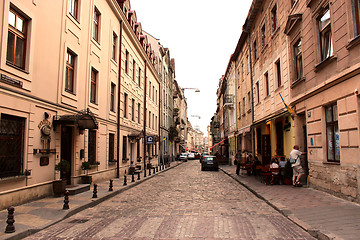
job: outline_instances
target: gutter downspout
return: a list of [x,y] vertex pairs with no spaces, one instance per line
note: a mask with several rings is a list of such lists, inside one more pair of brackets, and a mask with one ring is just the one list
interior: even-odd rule
[[[246,32],[248,36],[248,42],[249,54],[249,58],[250,64],[249,62],[250,67],[250,71],[251,87],[251,100],[252,120],[251,125],[253,125],[254,121],[254,107],[253,90],[253,85],[254,87],[253,78],[252,62],[251,47],[251,37],[250,32],[249,32],[245,29],[244,28],[244,32]],[[255,135],[254,130],[250,133],[252,133],[252,152],[255,157]]]
[[144,66],[145,64],[144,73],[144,127],[143,131],[144,133],[144,157],[143,155],[144,163],[144,171],[146,171],[146,118],[147,114],[146,110],[147,110],[146,106],[146,102],[147,86],[147,62],[145,59]]
[[158,123],[159,145],[158,164],[160,164],[160,159],[162,163],[163,161],[163,156],[161,140],[161,109],[162,109],[161,96],[162,89],[161,86],[162,80],[160,77],[159,88],[159,97],[158,95],[159,113]]
[[120,21],[120,25],[119,48],[119,61],[118,80],[118,97],[117,116],[117,164],[116,175],[118,179],[120,176],[120,109],[121,89],[121,60],[122,38],[123,25],[123,21]]

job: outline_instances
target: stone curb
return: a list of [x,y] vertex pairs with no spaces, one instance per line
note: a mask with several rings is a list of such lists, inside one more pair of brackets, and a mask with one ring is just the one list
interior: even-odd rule
[[287,210],[283,211],[273,204],[263,196],[257,192],[249,186],[242,182],[239,178],[235,176],[230,172],[220,167],[218,168],[222,171],[227,175],[239,183],[251,192],[260,199],[267,203],[270,206],[287,218],[295,224],[307,232],[312,236],[318,239],[323,240],[340,240],[339,238],[335,238],[331,233],[325,233],[318,229],[314,229],[308,224],[300,220],[294,216],[290,210]]
[[38,232],[58,223],[88,208],[94,207],[95,206],[119,194],[140,184],[141,183],[146,181],[156,176],[165,172],[182,164],[184,162],[178,162],[178,163],[152,175],[132,183],[133,182],[128,182],[128,186],[122,186],[121,189],[111,192],[110,192],[103,196],[99,198],[95,199],[90,202],[84,204],[84,205],[73,208],[68,209],[66,215],[57,220],[55,220],[48,224],[44,226],[37,228],[30,228],[24,231],[17,233],[16,232],[10,235],[12,235],[12,236],[1,238],[0,239],[9,240],[16,240],[24,238],[32,235]]

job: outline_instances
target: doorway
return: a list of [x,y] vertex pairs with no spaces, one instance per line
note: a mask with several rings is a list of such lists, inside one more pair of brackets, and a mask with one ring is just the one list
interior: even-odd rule
[[66,180],[68,185],[72,184],[71,183],[71,180],[72,164],[71,165],[72,160],[73,140],[73,129],[72,127],[62,126],[61,133],[61,150],[60,154],[61,158],[69,163],[70,167],[69,171],[65,173],[64,180]]
[[271,148],[270,135],[262,135],[262,163],[263,165],[267,165],[270,164],[271,156]]

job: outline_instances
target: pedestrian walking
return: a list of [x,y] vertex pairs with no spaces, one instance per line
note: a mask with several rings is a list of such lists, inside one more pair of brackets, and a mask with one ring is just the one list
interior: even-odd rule
[[299,151],[299,147],[298,145],[294,145],[293,149],[290,153],[290,160],[291,166],[293,170],[293,187],[297,186],[301,186],[301,184],[300,180],[302,176],[303,174],[304,176],[304,171],[301,164],[301,160],[300,156],[306,153]]

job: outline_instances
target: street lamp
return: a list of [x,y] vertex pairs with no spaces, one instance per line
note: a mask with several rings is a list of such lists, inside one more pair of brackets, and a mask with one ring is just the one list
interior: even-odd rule
[[201,91],[197,88],[180,88],[183,90],[187,90],[187,89],[191,90],[195,90],[195,92],[199,92]]

